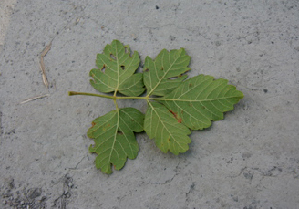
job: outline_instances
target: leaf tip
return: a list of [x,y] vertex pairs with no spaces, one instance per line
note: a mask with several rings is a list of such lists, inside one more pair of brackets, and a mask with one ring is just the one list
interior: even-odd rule
[[240,95],[239,98],[242,99],[244,98],[244,95],[242,91],[239,91]]
[[185,48],[181,47],[180,50],[180,52],[185,54],[186,53]]

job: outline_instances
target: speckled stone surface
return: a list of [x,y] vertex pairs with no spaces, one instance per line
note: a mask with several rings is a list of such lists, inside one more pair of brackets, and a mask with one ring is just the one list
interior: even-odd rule
[[[1,27],[0,60],[0,163],[0,208],[14,208],[129,209],[133,208],[170,209],[240,208],[245,209],[293,209],[299,206],[299,129],[299,39],[299,2],[295,0],[284,1],[252,0],[185,1],[171,0],[160,1],[56,0],[47,1],[43,0],[9,1],[1,1]],[[136,160],[129,160],[121,171],[115,171],[109,176],[101,173],[94,165],[95,155],[89,154],[87,148],[93,142],[85,136],[92,120],[114,108],[111,100],[81,96],[67,97],[68,90],[96,92],[89,84],[88,71],[95,66],[96,54],[101,52],[106,44],[110,43],[115,38],[139,52],[142,61],[146,56],[155,57],[162,48],[173,49],[184,47],[192,59],[190,76],[205,74],[218,78],[225,78],[244,93],[244,99],[235,106],[235,110],[225,114],[225,120],[215,122],[208,130],[192,132],[189,152],[177,156],[161,153],[145,133],[136,134],[141,149]],[[46,89],[43,83],[39,63],[39,55],[52,40],[52,47],[44,59],[50,88]],[[146,105],[145,101],[119,101],[120,107],[135,107],[145,113]],[[49,95],[44,98],[20,104],[23,100],[42,95]]]

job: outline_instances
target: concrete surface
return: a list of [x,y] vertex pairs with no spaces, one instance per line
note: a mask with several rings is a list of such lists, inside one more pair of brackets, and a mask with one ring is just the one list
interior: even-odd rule
[[[299,140],[299,101],[299,39],[299,2],[295,0],[250,0],[186,1],[170,0],[166,1],[58,0],[45,1],[37,0],[20,1],[1,1],[1,32],[2,41],[0,63],[0,119],[1,123],[0,160],[0,208],[32,208],[111,209],[152,208],[191,209],[195,208],[290,209],[299,208]],[[87,147],[93,142],[85,135],[93,119],[113,109],[113,102],[109,100],[79,96],[67,97],[67,90],[97,92],[89,85],[88,71],[95,66],[96,54],[115,38],[140,52],[142,61],[148,55],[154,58],[163,47],[169,49],[185,47],[192,59],[190,76],[205,74],[228,79],[244,93],[245,97],[232,112],[226,113],[224,121],[215,121],[210,129],[203,131],[193,131],[190,152],[177,156],[161,153],[145,133],[137,134],[137,139],[140,144],[140,153],[136,160],[129,160],[123,169],[108,176],[98,171],[93,164],[95,157],[87,152]],[[44,59],[50,88],[45,89],[39,67],[39,57],[44,47],[52,41],[52,47]],[[145,111],[146,105],[144,101],[120,101],[120,107],[129,106]],[[19,105],[22,100],[46,94],[50,96]]]

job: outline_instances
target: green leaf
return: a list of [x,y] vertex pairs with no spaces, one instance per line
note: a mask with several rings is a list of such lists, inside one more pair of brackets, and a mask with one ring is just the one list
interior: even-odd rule
[[123,94],[128,96],[132,96],[134,97],[138,96],[144,92],[143,75],[140,73],[138,73],[133,75],[120,85],[119,90],[119,92]]
[[[139,54],[136,50],[131,57],[130,50],[129,46],[124,46],[117,40],[113,40],[111,44],[106,46],[102,54],[98,54],[96,62],[97,68],[92,69],[89,74],[93,79],[90,80],[91,85],[98,91],[107,93],[109,92],[118,91],[123,94],[129,96],[138,96],[144,91],[142,77],[143,76],[137,75],[132,76],[138,68],[140,60],[139,58]],[[130,83],[133,85],[128,85]]]
[[187,76],[187,75],[182,76],[183,73],[191,69],[187,67],[190,62],[190,57],[186,53],[184,48],[177,50],[170,50],[170,52],[165,49],[163,49],[157,57],[153,61],[150,57],[146,57],[144,67],[144,83],[148,91],[148,95],[164,96],[171,92],[173,89],[177,88],[180,84]]
[[158,100],[164,104],[164,105],[176,115],[177,119],[181,121],[186,126],[193,130],[200,130],[211,126],[211,121],[219,120],[223,119],[223,112],[233,110],[233,105],[239,102],[239,100],[243,98],[243,92],[236,90],[236,87],[227,84],[228,82],[227,80],[222,78],[215,80],[210,76],[199,75],[190,79],[186,80],[176,89],[169,94]]
[[95,161],[96,167],[105,173],[111,173],[111,163],[115,168],[116,170],[120,170],[124,165],[127,160],[127,158],[131,159],[135,159],[139,151],[139,147],[135,137],[134,132],[139,132],[143,131],[143,124],[144,116],[139,110],[132,108],[126,108],[122,109],[116,110],[111,111],[105,115],[100,117],[96,119],[92,122],[92,127],[88,131],[88,137],[94,139],[95,143],[94,145],[89,147],[89,152],[94,152],[98,154]]
[[149,106],[145,114],[144,129],[148,135],[150,139],[155,138],[155,142],[161,151],[165,153],[169,151],[177,155],[181,152],[186,152],[189,148],[188,144],[192,141],[188,136],[192,133],[187,127],[178,122],[178,121],[170,111],[160,103],[149,101]]

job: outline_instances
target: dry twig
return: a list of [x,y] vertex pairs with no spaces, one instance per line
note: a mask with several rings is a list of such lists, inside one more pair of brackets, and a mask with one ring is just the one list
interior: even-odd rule
[[51,40],[50,44],[45,47],[41,54],[40,59],[40,66],[42,73],[43,81],[46,87],[47,89],[49,85],[48,84],[48,83],[46,75],[46,71],[44,62],[44,58],[49,50],[51,49],[52,42]]
[[28,102],[31,101],[44,98],[49,96],[49,94],[45,94],[47,95],[43,95],[31,98],[25,100],[19,103],[19,104],[23,104]]

